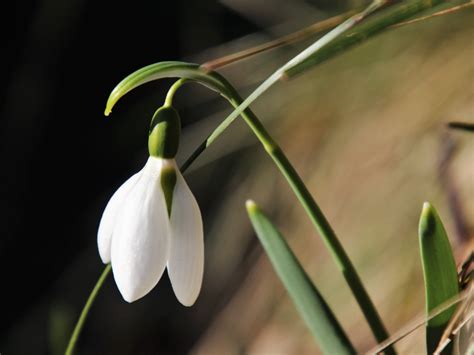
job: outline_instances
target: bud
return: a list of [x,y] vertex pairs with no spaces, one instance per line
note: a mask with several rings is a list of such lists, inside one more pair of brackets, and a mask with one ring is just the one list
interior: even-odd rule
[[172,106],[163,106],[156,111],[152,119],[149,132],[148,147],[150,156],[166,159],[172,159],[175,157],[178,150],[181,126],[179,114]]

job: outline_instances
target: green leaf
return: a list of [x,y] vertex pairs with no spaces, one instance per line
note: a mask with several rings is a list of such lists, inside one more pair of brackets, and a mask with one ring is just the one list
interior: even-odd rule
[[289,293],[299,312],[319,344],[324,353],[331,354],[354,354],[355,350],[331,310],[302,267],[280,233],[254,202],[248,201],[246,205],[250,219],[257,235],[272,263],[275,270]]
[[209,138],[213,140],[240,115],[242,115],[250,106],[257,99],[284,76],[286,69],[291,68],[304,61],[314,53],[317,52],[326,45],[355,25],[361,20],[382,6],[387,0],[373,0],[371,4],[363,11],[351,17],[324,35],[277,70],[265,80],[243,101],[239,97],[235,100],[230,100],[235,108],[231,113],[213,133]]
[[[291,78],[333,57],[337,54],[341,53],[356,45],[365,41],[369,38],[385,30],[390,26],[403,21],[421,12],[441,3],[446,2],[441,0],[407,0],[391,6],[370,18],[366,22],[362,23],[338,37],[305,60],[285,69],[284,78]],[[455,2],[464,3],[468,1],[467,0]]]
[[[458,295],[459,291],[457,272],[452,250],[445,230],[441,221],[434,207],[429,203],[425,201],[421,215],[419,225],[419,233],[421,257],[425,283],[426,311],[428,315],[434,309],[450,299]],[[437,347],[443,332],[455,310],[454,305],[427,322],[426,336],[427,350],[431,355]],[[447,346],[442,354],[448,354],[452,352],[452,346]]]
[[161,62],[149,65],[134,72],[121,81],[113,90],[109,96],[104,114],[108,116],[114,106],[122,96],[137,87],[151,81],[163,78],[171,78],[173,77],[184,78],[195,81],[213,90],[218,92],[222,95],[227,98],[231,97],[231,93],[226,85],[226,81],[217,73],[203,69],[198,64],[175,61],[170,61],[166,62]]

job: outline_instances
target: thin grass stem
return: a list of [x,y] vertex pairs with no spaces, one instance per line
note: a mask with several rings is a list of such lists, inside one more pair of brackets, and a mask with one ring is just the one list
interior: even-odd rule
[[102,273],[92,291],[82,311],[71,336],[66,350],[64,355],[73,355],[76,344],[85,322],[89,312],[102,286],[110,273],[111,269],[111,265],[109,263],[104,269]]

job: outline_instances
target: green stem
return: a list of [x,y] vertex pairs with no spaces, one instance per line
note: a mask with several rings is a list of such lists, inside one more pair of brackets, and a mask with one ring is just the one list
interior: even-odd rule
[[98,293],[110,272],[111,270],[111,266],[112,265],[108,264],[103,271],[99,279],[93,289],[85,305],[77,322],[73,332],[71,336],[66,350],[64,355],[72,355],[74,351],[75,346],[84,324],[87,317],[88,313],[94,302],[98,294]]
[[172,106],[172,103],[174,96],[179,88],[185,83],[189,81],[189,80],[185,78],[180,78],[182,79],[177,80],[170,88],[167,93],[164,106]]
[[345,32],[323,47],[320,51],[314,52],[304,60],[299,62],[291,67],[285,69],[282,77],[289,79],[294,77],[338,54],[345,51],[354,46],[361,43],[378,34],[384,31],[388,28],[410,18],[418,13],[431,8],[444,2],[451,6],[454,4],[464,3],[468,0],[455,1],[431,0],[411,0],[401,2],[392,6],[368,19],[367,21]]
[[[381,342],[389,336],[379,315],[357,272],[350,259],[320,208],[306,187],[303,181],[282,150],[274,140],[255,115],[251,110],[245,110],[242,114],[244,119],[254,133],[286,179],[311,220],[318,231],[349,286],[361,309],[377,341]],[[237,107],[241,101],[237,96],[237,100],[230,101],[233,106]],[[393,347],[386,350],[386,354],[395,354]]]
[[[239,103],[231,113],[211,135],[208,140],[213,140],[223,132],[227,127],[231,123],[258,98],[278,81],[285,77],[286,71],[304,62],[313,55],[344,33],[362,21],[368,16],[387,4],[390,0],[373,0],[367,8],[361,12],[349,18],[327,33],[284,65],[277,70],[264,81],[244,100],[240,100]],[[232,100],[231,93],[226,92],[226,98]]]
[[[278,167],[288,182],[315,226],[321,235],[325,244],[330,251],[353,293],[376,338],[380,342],[388,338],[388,334],[380,318],[351,261],[321,210],[313,198],[300,177],[284,153],[252,111],[247,108],[241,113],[244,119]],[[102,285],[110,271],[110,263],[106,267],[88,299],[75,328],[66,351],[66,355],[71,355],[88,313]],[[217,137],[211,136],[199,146],[183,164],[180,170],[184,173],[195,160]],[[233,94],[229,101],[235,108],[243,101],[233,87],[227,83]],[[172,86],[173,90],[171,95],[168,93],[166,102],[171,102],[176,90],[185,82],[180,79]],[[395,354],[394,349],[388,348],[386,354]]]
[[[328,248],[345,278],[364,314],[376,338],[380,342],[388,338],[388,334],[378,314],[353,265],[327,220],[296,171],[280,148],[256,116],[250,109],[246,108],[241,115],[262,144],[265,150],[272,158],[288,182],[315,226],[321,235],[325,244]],[[71,338],[66,354],[71,355],[79,335],[88,312],[110,270],[110,265],[107,266],[93,290],[84,308]],[[219,135],[214,133],[201,143],[181,167],[183,174],[195,160]],[[233,107],[237,107],[242,103],[242,99],[230,83],[221,77],[222,82],[225,83],[227,91],[231,94],[229,100]],[[164,103],[171,105],[175,92],[187,81],[180,78],[170,89]],[[232,122],[228,124],[219,126],[220,132],[226,129]],[[394,349],[388,348],[386,354],[395,354]]]
[[[253,112],[249,108],[245,108],[241,115],[254,133],[286,179],[300,202],[318,231],[349,286],[361,309],[376,339],[380,342],[388,338],[388,333],[356,270],[332,228],[316,202],[306,187],[304,183],[284,153],[265,128]],[[231,123],[226,124],[221,124],[193,153],[183,165],[183,169],[189,167],[194,161]],[[234,87],[221,76],[221,80],[224,84],[229,95],[229,102],[236,108],[242,105],[242,100]],[[385,354],[395,354],[394,348],[388,348]]]

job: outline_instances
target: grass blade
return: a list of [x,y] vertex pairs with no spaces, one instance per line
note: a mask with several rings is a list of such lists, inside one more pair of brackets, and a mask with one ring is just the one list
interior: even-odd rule
[[465,3],[469,1],[467,0],[448,2],[441,0],[434,0],[430,1],[422,0],[408,0],[391,6],[370,18],[352,29],[341,35],[332,41],[303,61],[297,64],[285,69],[284,78],[291,78],[302,73],[307,70],[362,42],[383,31],[389,27],[408,19],[421,12],[443,3],[447,3],[451,5]]
[[[425,283],[426,313],[430,315],[430,312],[441,304],[458,295],[459,291],[457,272],[452,250],[445,230],[440,218],[435,209],[430,203],[425,202],[421,215],[419,225],[419,233],[421,257]],[[448,324],[450,319],[455,311],[455,306],[449,308],[427,322],[426,333],[427,352],[431,354],[436,350],[445,328]],[[452,351],[452,346],[448,346],[443,353],[449,355]]]
[[354,354],[355,350],[331,310],[302,267],[280,233],[254,202],[248,201],[246,206],[250,219],[258,237],[271,261],[274,268],[289,293],[299,312],[319,344],[324,353],[331,354]]

